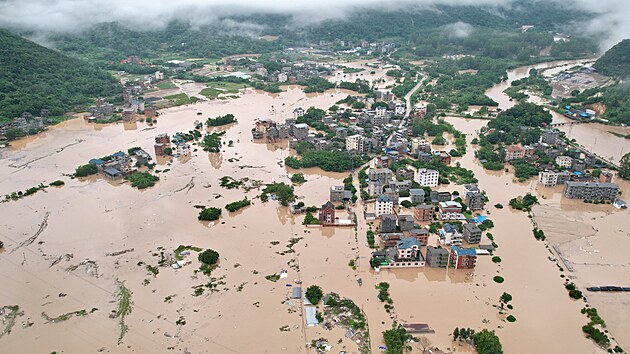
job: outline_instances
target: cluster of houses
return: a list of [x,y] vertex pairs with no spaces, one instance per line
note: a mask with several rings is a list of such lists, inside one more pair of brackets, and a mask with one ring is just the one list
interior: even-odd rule
[[268,71],[262,63],[254,63],[248,66],[248,69],[256,75],[260,79],[271,82],[283,83],[287,83],[291,84],[306,80],[310,78],[328,75],[338,67],[334,64],[319,63],[310,61],[291,63],[285,59],[281,59],[281,63],[283,65],[280,70]]
[[353,40],[344,40],[338,38],[332,41],[321,41],[315,46],[317,49],[316,53],[324,55],[354,55],[358,56],[363,55],[370,55],[375,53],[386,54],[395,50],[397,44],[389,42],[370,42],[366,40],[357,41]]
[[6,140],[5,136],[6,136],[9,129],[15,129],[24,135],[35,134],[43,130],[45,122],[52,123],[52,121],[48,118],[50,114],[49,110],[43,109],[39,116],[33,116],[31,113],[27,112],[22,113],[20,117],[13,118],[10,122],[4,123],[0,123],[0,140]]
[[[486,217],[467,218],[463,212],[465,208],[472,211],[481,210],[485,207],[486,198],[476,185],[465,185],[462,192],[463,199],[458,197],[453,200],[453,193],[442,191],[430,191],[424,188],[410,188],[412,179],[424,187],[435,187],[438,171],[420,169],[416,172],[405,169],[397,171],[395,180],[391,170],[387,168],[373,168],[368,171],[368,190],[376,195],[373,212],[366,212],[366,220],[380,220],[379,227],[380,250],[373,253],[373,258],[380,268],[423,267],[425,266],[436,267],[474,268],[477,250],[461,247],[464,243],[471,245],[480,243],[482,231],[477,225],[485,221]],[[421,227],[418,223],[428,224],[435,221],[443,221],[443,226],[439,231],[437,248],[428,245],[430,232],[427,228]],[[403,209],[398,206],[405,200],[412,204],[411,209]],[[331,189],[331,200],[334,193]]]
[[[587,170],[605,166],[596,156],[574,148],[570,148],[560,137],[560,132],[552,129],[542,130],[540,143],[522,146],[516,145],[505,146],[505,161],[509,163],[513,161],[522,159],[535,164],[540,171],[538,176],[540,184],[546,187],[553,187],[559,185],[564,185],[563,195],[568,198],[575,199],[581,199],[613,201],[617,199],[619,188],[616,184],[612,183],[613,174],[609,171],[603,171],[597,177]],[[552,159],[554,163],[541,164],[537,163],[540,152]]]
[[135,162],[129,154],[122,151],[117,152],[111,155],[101,158],[96,158],[89,160],[89,164],[97,167],[98,172],[111,179],[117,179],[131,175],[137,171],[136,166],[147,163],[151,158],[149,154],[141,149],[139,149],[134,151]]
[[[449,165],[452,157],[445,151],[436,151],[432,153],[430,144],[423,140],[419,142],[417,138],[410,144],[408,137],[410,131],[404,123],[402,127],[392,123],[392,119],[399,119],[403,117],[406,109],[404,103],[393,101],[386,101],[387,105],[376,105],[375,99],[369,98],[374,109],[366,109],[349,114],[340,108],[335,114],[323,116],[322,120],[329,134],[324,135],[313,129],[307,123],[298,123],[306,111],[302,106],[294,109],[292,118],[287,118],[283,124],[269,119],[259,119],[252,129],[252,135],[255,140],[265,139],[270,142],[289,139],[289,147],[293,148],[301,142],[308,142],[317,150],[344,149],[349,152],[360,154],[385,151],[385,157],[390,158],[394,161],[404,154],[409,154],[414,157],[422,151],[421,158],[427,161],[434,157],[439,158]],[[387,92],[380,92],[382,99],[392,99]],[[389,163],[382,159],[383,164]]]
[[181,157],[190,156],[191,152],[191,148],[190,146],[183,137],[177,134],[171,139],[168,134],[163,133],[156,136],[155,139],[154,148],[156,156],[166,156]]
[[380,217],[379,250],[372,253],[372,259],[371,264],[377,268],[418,268],[427,266],[433,268],[471,269],[475,267],[477,256],[481,254],[488,255],[494,247],[490,245],[479,245],[482,239],[482,230],[478,225],[484,223],[485,217],[478,217],[466,220],[462,223],[444,223],[438,234],[437,244],[429,245],[430,231],[426,228],[416,225],[415,221],[422,221],[410,215],[403,215],[387,214]]

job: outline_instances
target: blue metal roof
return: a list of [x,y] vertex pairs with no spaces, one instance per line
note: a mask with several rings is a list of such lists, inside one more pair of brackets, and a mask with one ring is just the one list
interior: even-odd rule
[[400,249],[407,249],[416,246],[421,249],[421,245],[415,238],[411,237],[407,237],[407,238],[401,240],[397,242],[397,247]]
[[89,164],[97,165],[101,165],[104,164],[105,161],[104,161],[100,159],[91,159],[90,161],[89,159]]
[[473,218],[473,220],[477,223],[482,223],[487,220],[488,220],[488,218],[482,215],[480,215]]
[[459,256],[470,256],[475,255],[476,257],[476,250],[471,248],[461,248],[457,246],[452,246],[451,249],[454,252]]
[[442,228],[445,232],[452,233],[457,231],[457,228],[452,225],[448,223],[445,223]]
[[113,157],[121,157],[125,155],[125,153],[121,151],[117,152],[111,155]]

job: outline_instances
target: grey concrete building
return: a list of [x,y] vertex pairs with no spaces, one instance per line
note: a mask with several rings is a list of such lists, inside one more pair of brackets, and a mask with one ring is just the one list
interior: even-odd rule
[[414,217],[411,215],[399,215],[398,220],[398,224],[401,232],[402,231],[409,231],[413,229],[414,227]]
[[397,228],[397,220],[395,215],[391,214],[384,214],[380,216],[381,221],[380,228],[380,232],[384,233],[395,232]]
[[410,189],[409,192],[412,204],[421,204],[425,202],[425,193],[424,189]]
[[564,196],[571,199],[607,200],[612,201],[617,198],[619,191],[618,185],[611,183],[585,182],[567,181],[563,191]]
[[333,202],[340,202],[344,201],[349,200],[353,197],[351,191],[344,190],[344,186],[332,186],[330,189],[330,201]]
[[449,259],[449,252],[445,249],[438,247],[428,246],[426,253],[426,263],[429,267],[438,268],[447,268]]
[[303,140],[307,138],[308,137],[309,127],[307,124],[301,123],[299,124],[295,124],[293,127],[293,134],[295,138],[299,140]]
[[471,244],[480,243],[481,239],[482,231],[476,224],[472,223],[467,223],[463,225],[463,233],[464,239],[467,243]]
[[485,197],[482,193],[467,192],[465,196],[465,203],[468,208],[469,209],[474,211],[475,210],[481,210],[484,208],[485,204]]
[[555,145],[558,139],[560,132],[556,130],[551,129],[547,129],[542,132],[541,137],[541,142],[551,145]]

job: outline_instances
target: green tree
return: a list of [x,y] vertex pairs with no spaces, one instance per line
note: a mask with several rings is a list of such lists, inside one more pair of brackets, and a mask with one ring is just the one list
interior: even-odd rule
[[77,177],[86,177],[86,176],[98,173],[98,169],[97,169],[96,165],[90,164],[85,164],[87,165],[82,165],[76,168],[75,175]]
[[498,337],[494,331],[490,331],[484,328],[483,330],[473,335],[473,339],[474,343],[476,349],[479,354],[503,354],[502,346]]
[[215,265],[219,258],[219,253],[211,249],[207,249],[198,255],[198,260],[203,263],[207,265]]
[[411,335],[407,334],[405,330],[402,326],[394,324],[392,328],[383,332],[383,337],[386,348],[385,353],[388,354],[402,354],[412,349],[407,343],[412,337]]
[[630,152],[625,154],[622,158],[620,162],[620,167],[618,172],[619,176],[620,177],[626,180],[630,180]]
[[317,305],[323,296],[322,288],[316,285],[312,285],[308,287],[306,291],[305,296],[313,305]]

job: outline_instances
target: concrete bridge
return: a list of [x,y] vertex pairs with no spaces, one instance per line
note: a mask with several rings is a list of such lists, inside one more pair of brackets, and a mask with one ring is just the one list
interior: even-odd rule
[[571,122],[553,123],[549,124],[549,127],[565,126],[569,125],[586,124],[591,122],[589,121],[569,121]]

